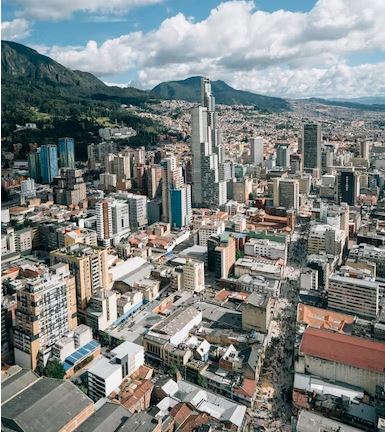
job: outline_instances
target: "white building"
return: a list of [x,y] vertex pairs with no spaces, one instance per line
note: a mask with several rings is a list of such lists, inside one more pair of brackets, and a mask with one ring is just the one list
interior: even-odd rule
[[21,194],[25,197],[32,197],[36,196],[35,180],[31,178],[28,178],[28,179],[21,181]]
[[117,319],[117,296],[116,292],[107,290],[101,290],[92,295],[89,306],[87,309],[87,318],[86,316],[87,325],[91,326],[94,330],[102,331],[104,330],[114,323]]
[[103,357],[95,362],[88,371],[88,385],[89,395],[95,402],[101,398],[109,396],[113,391],[118,390],[120,385],[125,378],[133,374],[138,368],[144,364],[144,350],[142,346],[131,342],[126,341],[111,351],[110,354],[111,358],[107,358]]
[[109,247],[112,245],[113,235],[112,212],[112,204],[111,200],[103,199],[105,200],[98,201],[95,206],[96,210],[97,222],[97,231],[98,241],[101,245],[105,247]]
[[148,224],[147,211],[147,197],[143,195],[138,195],[130,194],[128,198],[129,210],[129,214],[130,224],[131,230],[137,230],[144,227]]
[[210,237],[214,235],[218,235],[222,234],[225,230],[225,223],[222,221],[217,220],[214,220],[210,221],[203,221],[202,225],[199,227],[198,232],[198,237],[199,245],[202,246],[207,246],[207,241]]
[[245,255],[255,257],[259,256],[268,258],[273,260],[282,259],[286,264],[287,258],[287,245],[284,243],[275,242],[267,239],[262,239],[252,238],[244,245],[244,251]]
[[183,267],[183,285],[185,290],[196,292],[200,292],[205,289],[204,268],[204,263],[199,261],[195,261],[188,259],[186,263]]
[[251,160],[253,164],[257,166],[262,164],[264,160],[264,139],[261,137],[254,137],[256,138],[251,138],[250,143]]

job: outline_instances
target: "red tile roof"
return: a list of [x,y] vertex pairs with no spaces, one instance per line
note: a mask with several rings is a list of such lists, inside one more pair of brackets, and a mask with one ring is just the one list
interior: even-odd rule
[[385,372],[385,344],[354,336],[351,336],[317,328],[308,327],[304,333],[300,347],[300,352],[315,357],[321,358],[327,360],[377,372]]

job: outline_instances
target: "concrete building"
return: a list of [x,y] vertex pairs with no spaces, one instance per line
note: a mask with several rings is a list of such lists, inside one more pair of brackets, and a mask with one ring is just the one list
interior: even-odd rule
[[341,268],[342,271],[335,273],[329,278],[328,299],[328,307],[334,309],[353,314],[366,318],[373,319],[377,317],[379,309],[379,284],[370,277],[366,277],[363,272]]
[[204,265],[204,263],[200,261],[195,261],[188,259],[186,263],[183,267],[183,288],[188,291],[199,292],[203,291],[205,288]]
[[130,376],[144,364],[144,350],[142,346],[131,342],[126,341],[121,344],[110,352],[110,358],[103,357],[94,363],[88,371],[88,389],[90,397],[95,401],[108,396],[115,390],[119,392],[119,387],[123,380]]
[[113,238],[112,213],[112,200],[104,199],[105,200],[98,201],[95,206],[97,219],[97,230],[98,242],[101,246],[109,248],[112,244]]
[[14,228],[13,228],[9,226],[2,226],[1,231],[1,255],[3,256],[17,252],[16,251],[15,237],[15,233]]
[[32,250],[32,229],[30,228],[25,228],[18,230],[14,231],[15,248],[16,252],[20,253],[21,254],[29,254]]
[[285,207],[286,209],[290,209],[299,210],[299,185],[298,180],[292,179],[284,179],[280,178],[278,179],[274,179],[273,184],[273,203],[274,207]]
[[130,231],[129,206],[127,202],[123,200],[113,200],[111,207],[112,228],[113,238],[113,244],[115,245],[119,243],[123,238],[127,237]]
[[228,234],[224,233],[223,234],[211,237],[207,240],[208,254],[208,270],[214,272],[217,278],[227,278],[231,272],[232,273],[236,258],[236,243],[234,237]]
[[137,195],[131,194],[128,196],[130,227],[132,231],[136,231],[140,229],[145,227],[148,223],[147,212],[147,197],[143,195]]
[[275,242],[268,239],[250,238],[248,242],[244,246],[244,251],[245,255],[255,257],[266,257],[273,260],[282,259],[286,264],[287,258],[287,243]]
[[192,356],[191,350],[187,349],[176,349],[188,336],[190,331],[201,323],[202,319],[202,313],[192,306],[182,307],[150,328],[148,332],[143,337],[143,344],[146,356],[167,365],[174,363],[180,366],[185,365]]
[[28,178],[28,179],[21,181],[20,185],[21,187],[21,195],[26,198],[36,197],[36,193],[35,180],[32,178]]
[[55,269],[56,273],[47,273],[33,279],[28,279],[23,289],[19,290],[17,294],[16,322],[14,330],[14,346],[15,362],[25,368],[34,370],[39,363],[45,365],[51,354],[52,347],[70,330],[74,329],[77,325],[76,312],[75,281],[70,274],[68,265],[62,265]]
[[341,262],[343,250],[344,248],[346,239],[345,232],[340,229],[330,225],[324,224],[316,224],[311,226],[308,237],[308,254],[317,254],[324,253],[333,255]]
[[88,159],[89,161],[98,162],[104,162],[107,154],[111,153],[113,154],[117,152],[117,144],[116,142],[111,140],[112,141],[104,141],[100,143],[94,143],[87,146],[87,153]]
[[147,176],[147,194],[150,199],[153,199],[162,195],[162,167],[159,165],[153,164],[146,170]]
[[76,293],[78,312],[81,313],[85,312],[87,305],[90,300],[92,295],[100,289],[107,288],[109,283],[107,256],[107,250],[102,248],[89,246],[79,243],[68,247],[53,251],[50,254],[51,263],[57,263],[59,262],[68,263],[71,271],[75,277],[76,281]]
[[210,237],[213,236],[217,236],[221,234],[225,231],[225,224],[223,221],[217,220],[212,220],[208,221],[204,221],[199,227],[198,232],[198,241],[200,246],[207,246],[207,242]]
[[382,385],[385,381],[385,344],[367,339],[343,334],[318,328],[308,327],[303,334],[302,341],[299,348],[299,356],[296,362],[295,371],[299,373],[303,373],[315,375],[320,377],[341,382],[362,388],[374,397],[377,385]]
[[357,204],[360,192],[360,177],[358,173],[352,168],[350,169],[346,168],[338,173],[338,194],[339,202],[341,203],[345,202],[350,206],[354,206]]
[[268,333],[271,321],[272,315],[272,301],[270,296],[266,294],[260,294],[256,292],[252,292],[249,296],[245,302],[242,311],[242,329],[246,331],[255,331],[263,333]]
[[239,203],[245,203],[249,201],[249,197],[252,192],[252,179],[246,178],[231,183],[232,187],[232,198]]
[[107,290],[99,290],[91,296],[89,304],[87,308],[86,315],[86,323],[97,332],[106,330],[110,326],[117,321],[118,316],[117,311],[117,294],[115,291]]
[[284,168],[286,168],[290,167],[290,152],[289,143],[286,142],[276,143],[276,166]]
[[264,139],[261,137],[250,138],[250,147],[251,159],[251,163],[256,166],[260,166],[263,164],[264,158]]
[[367,244],[363,243],[358,245],[354,245],[349,251],[349,258],[357,262],[371,262],[376,264],[376,273],[378,277],[385,278],[385,247],[377,247]]
[[301,410],[299,414],[297,423],[296,428],[297,432],[310,432],[327,431],[350,432],[362,432],[362,430],[342,423],[338,421],[334,420],[311,411]]
[[68,169],[61,170],[61,174],[60,177],[56,177],[54,181],[55,182],[53,187],[54,195],[54,202],[58,204],[70,206],[85,205],[87,201],[86,185],[83,179],[82,172],[80,169],[66,168]]

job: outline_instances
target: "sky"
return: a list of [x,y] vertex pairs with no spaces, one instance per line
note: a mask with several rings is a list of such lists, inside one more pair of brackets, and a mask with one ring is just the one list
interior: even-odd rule
[[385,96],[385,0],[199,0],[2,0],[2,39],[16,41],[29,46],[70,68],[90,72],[107,83],[149,89],[163,81],[177,80],[196,75],[204,75],[214,80],[221,79],[236,88],[262,94],[292,98],[304,97],[351,98],[366,96]]

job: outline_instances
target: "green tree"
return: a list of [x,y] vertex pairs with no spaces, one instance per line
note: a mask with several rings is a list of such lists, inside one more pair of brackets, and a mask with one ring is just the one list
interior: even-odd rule
[[236,252],[236,260],[238,260],[238,259],[243,257],[244,255],[244,254],[241,250],[237,249]]
[[171,364],[165,367],[165,372],[170,375],[175,375],[177,373],[178,369],[177,365],[174,363]]
[[50,378],[63,379],[65,374],[64,368],[62,364],[57,360],[54,360],[49,362],[48,361],[47,365],[44,370],[44,375]]

